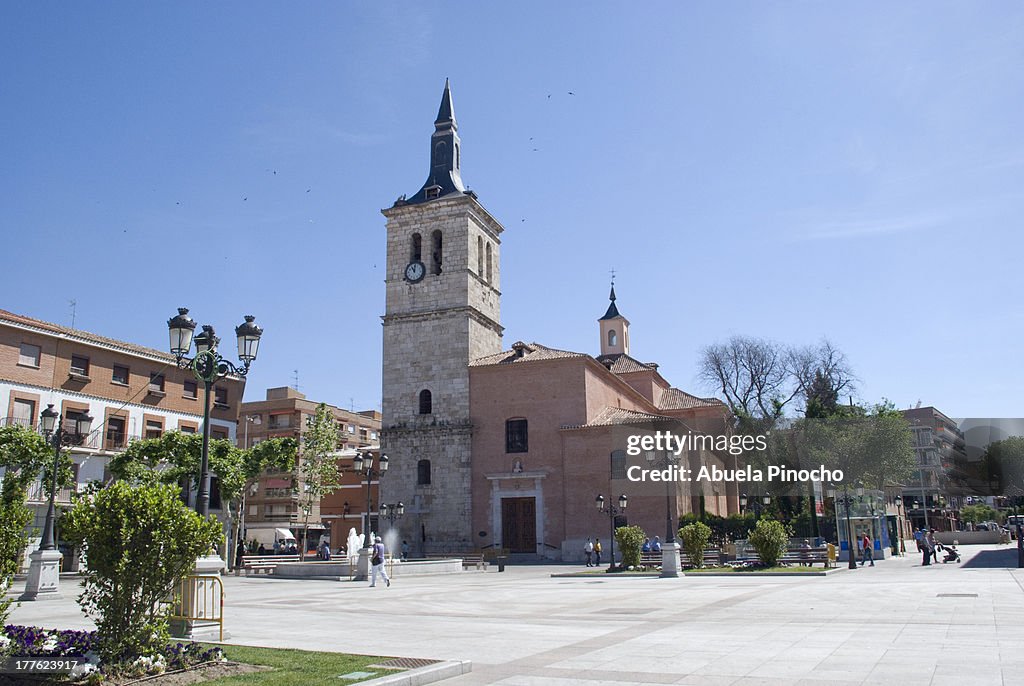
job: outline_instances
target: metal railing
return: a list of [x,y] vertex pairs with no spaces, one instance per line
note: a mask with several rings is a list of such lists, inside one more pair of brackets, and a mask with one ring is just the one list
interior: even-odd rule
[[224,591],[222,579],[216,575],[191,575],[182,579],[174,594],[170,619],[174,623],[180,622],[186,624],[217,624],[219,629],[219,640],[223,642],[224,620],[223,616],[224,602]]

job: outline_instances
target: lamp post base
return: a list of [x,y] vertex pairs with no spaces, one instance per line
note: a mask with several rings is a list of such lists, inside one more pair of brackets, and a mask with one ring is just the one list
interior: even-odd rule
[[372,548],[360,548],[357,561],[356,574],[354,580],[359,581],[367,581],[370,577],[370,560]]
[[60,565],[63,555],[59,550],[37,550],[30,553],[30,564],[25,591],[17,600],[22,601],[30,601],[62,598],[59,588],[59,579]]
[[666,543],[662,546],[662,570],[660,576],[662,578],[678,578],[681,574],[680,544],[674,542]]
[[216,553],[198,558],[189,579],[179,586],[180,596],[177,600],[172,618],[169,623],[170,635],[175,638],[194,640],[211,640],[215,641],[229,638],[231,634],[222,631],[221,623],[223,606],[221,594],[223,589],[220,579],[221,574],[227,565]]

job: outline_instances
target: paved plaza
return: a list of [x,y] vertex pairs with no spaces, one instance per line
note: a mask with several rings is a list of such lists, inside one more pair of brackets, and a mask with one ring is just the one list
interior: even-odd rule
[[[821,577],[556,578],[553,573],[582,570],[582,566],[517,566],[445,576],[398,577],[391,587],[368,588],[365,583],[226,577],[226,621],[231,643],[472,662],[472,672],[443,682],[447,686],[481,684],[567,686],[641,684],[904,684],[957,685],[1024,684],[1024,570],[1015,569],[1016,550],[1006,546],[963,546],[963,565],[920,566],[919,554],[877,562],[875,568],[846,569]],[[75,587],[65,585],[66,600],[23,604],[13,612],[12,623],[73,628],[90,628],[73,599]]]

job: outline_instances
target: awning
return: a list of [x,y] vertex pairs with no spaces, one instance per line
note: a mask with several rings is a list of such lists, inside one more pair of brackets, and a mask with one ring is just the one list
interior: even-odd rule
[[295,540],[295,536],[294,536],[289,529],[275,528],[275,538],[279,540]]

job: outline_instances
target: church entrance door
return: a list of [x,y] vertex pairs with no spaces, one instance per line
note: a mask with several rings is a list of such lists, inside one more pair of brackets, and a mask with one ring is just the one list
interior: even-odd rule
[[532,497],[522,497],[520,498],[502,498],[502,537],[503,547],[508,548],[511,553],[536,553],[536,500]]

